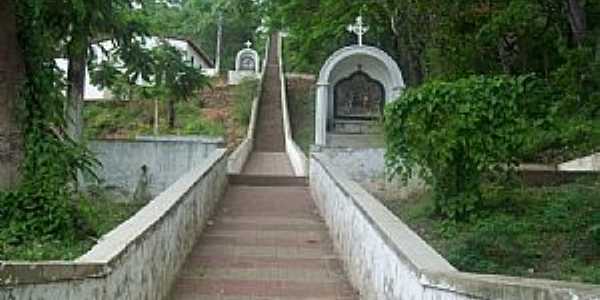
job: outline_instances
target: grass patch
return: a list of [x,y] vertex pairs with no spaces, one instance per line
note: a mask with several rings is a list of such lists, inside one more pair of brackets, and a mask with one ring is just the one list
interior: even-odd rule
[[233,116],[238,126],[247,131],[250,121],[252,112],[253,101],[257,96],[258,90],[258,80],[245,79],[238,85],[234,88],[233,93]]
[[287,89],[288,105],[293,136],[294,140],[303,151],[308,154],[310,151],[310,146],[314,143],[315,125],[315,90],[312,85],[312,80],[294,79],[287,79]]
[[72,239],[64,240],[42,237],[33,240],[23,241],[12,241],[11,234],[8,230],[0,230],[0,260],[27,261],[68,260],[73,260],[84,254],[94,246],[99,238],[135,214],[144,205],[140,203],[118,203],[108,200],[109,196],[100,190],[96,190],[88,194],[77,196],[73,206],[78,215],[80,222],[77,229],[77,237]]
[[[109,138],[134,138],[139,135],[152,135],[154,131],[154,103],[150,101],[114,101],[116,102],[86,103],[84,111],[85,135],[88,139]],[[176,103],[176,128],[168,128],[166,108],[161,104],[159,108],[159,135],[171,134],[182,135],[198,135],[221,136],[225,133],[224,120],[207,118],[203,113],[201,105],[194,101]]]
[[600,177],[585,178],[578,182],[556,187],[519,187],[505,188],[486,186],[483,194],[485,207],[468,222],[460,223],[444,221],[433,214],[433,203],[431,195],[427,194],[410,200],[394,200],[383,203],[447,259],[453,265],[462,271],[491,274],[499,274],[572,281],[600,284],[600,212],[600,202],[597,195],[600,194]]

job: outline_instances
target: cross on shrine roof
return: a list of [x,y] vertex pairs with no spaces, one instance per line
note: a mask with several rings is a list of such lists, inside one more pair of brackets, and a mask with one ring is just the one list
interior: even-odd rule
[[347,26],[347,30],[352,33],[356,34],[358,37],[358,44],[362,46],[363,44],[363,36],[368,32],[369,28],[369,27],[364,24],[362,15],[356,18],[356,23]]

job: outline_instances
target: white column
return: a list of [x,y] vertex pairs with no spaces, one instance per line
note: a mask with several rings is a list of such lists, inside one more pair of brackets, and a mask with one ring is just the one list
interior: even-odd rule
[[315,114],[315,144],[318,146],[326,146],[326,137],[327,119],[328,111],[327,113],[328,101],[329,83],[317,83],[317,94]]

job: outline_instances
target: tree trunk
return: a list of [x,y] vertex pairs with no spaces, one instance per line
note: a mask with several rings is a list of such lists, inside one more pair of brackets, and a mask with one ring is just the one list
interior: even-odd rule
[[154,127],[153,132],[155,136],[158,136],[159,134],[159,102],[157,98],[155,98],[154,101],[154,118],[153,125]]
[[19,87],[24,77],[24,64],[22,54],[18,42],[18,32],[16,20],[15,1],[9,0],[7,1],[0,1],[0,189],[10,188],[15,186],[18,182],[20,178],[19,170],[23,157],[23,138],[16,117],[16,105],[19,92]]
[[410,61],[410,75],[411,79],[410,84],[413,86],[417,86],[421,84],[422,83],[424,79],[424,75],[423,68],[421,62],[421,57],[419,53],[415,53],[414,51],[410,51],[411,60]]
[[175,127],[176,117],[175,106],[175,102],[171,97],[168,101],[168,123],[169,129],[174,129]]
[[74,141],[81,142],[83,124],[82,113],[84,102],[84,94],[86,70],[87,53],[88,45],[88,38],[85,32],[76,31],[69,46],[69,60],[67,80],[68,82],[68,101],[66,110],[68,125],[68,134]]
[[397,36],[395,38],[395,46],[399,54],[399,63],[402,70],[407,73],[404,73],[406,84],[409,86],[417,86],[423,82],[424,78],[424,71],[423,66],[421,62],[422,59],[420,53],[419,53],[407,45],[410,45],[411,41],[410,39]]
[[581,46],[585,38],[586,26],[587,28],[585,11],[579,2],[581,0],[567,0],[567,9],[568,17],[572,32],[574,40],[578,46]]

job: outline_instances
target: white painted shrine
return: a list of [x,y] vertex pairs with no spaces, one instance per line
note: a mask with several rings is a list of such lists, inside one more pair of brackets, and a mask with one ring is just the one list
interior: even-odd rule
[[251,48],[252,44],[249,40],[245,44],[246,48],[240,50],[237,54],[235,64],[235,70],[229,71],[228,82],[231,85],[237,85],[245,79],[250,78],[258,78],[260,73],[260,59],[259,55],[257,51]]
[[317,84],[316,103],[316,114],[315,139],[316,145],[323,146],[327,145],[327,137],[329,133],[352,134],[358,135],[372,133],[377,130],[376,124],[382,116],[384,105],[398,98],[405,86],[402,74],[396,62],[386,53],[381,49],[363,44],[363,36],[367,33],[369,28],[364,23],[362,17],[358,17],[356,23],[347,27],[347,29],[358,36],[358,44],[342,48],[337,51],[329,57],[320,72]]

